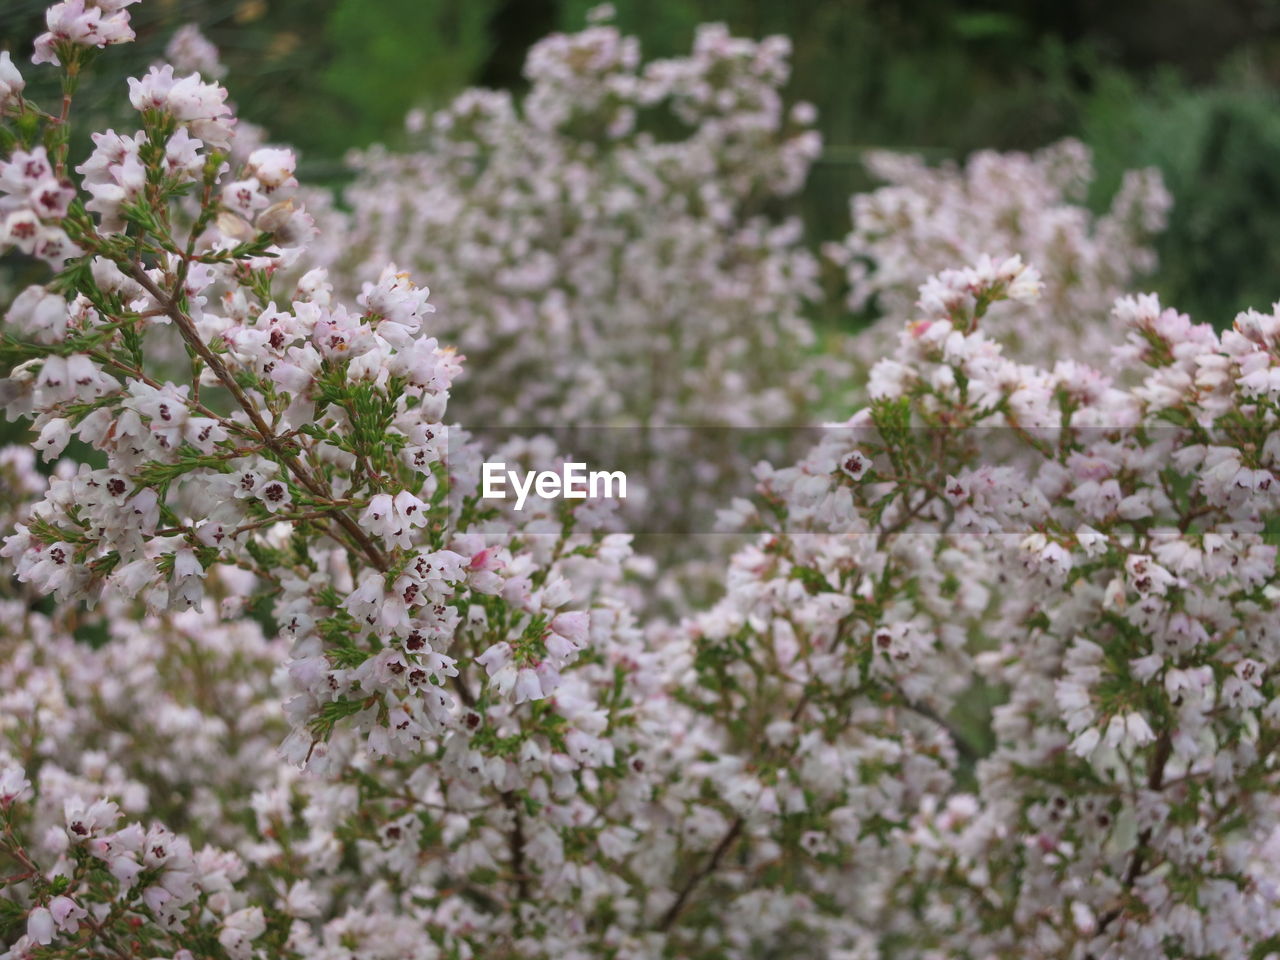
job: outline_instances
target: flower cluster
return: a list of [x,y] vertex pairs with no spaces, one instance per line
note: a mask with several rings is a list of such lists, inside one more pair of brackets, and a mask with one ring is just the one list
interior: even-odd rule
[[[1031,297],[1039,282],[1012,263],[944,272],[920,290],[921,310],[871,376],[871,401],[795,466],[761,473],[770,518],[784,516],[786,525],[734,559],[725,600],[692,625],[705,659],[709,688],[741,701],[747,716],[769,715],[753,699],[794,704],[785,731],[809,749],[825,750],[826,789],[818,791],[795,762],[774,774],[794,791],[816,846],[814,870],[830,854],[831,875],[811,882],[842,894],[813,900],[808,926],[840,940],[826,950],[852,949],[871,935],[905,938],[922,956],[1009,955],[1097,957],[1261,955],[1280,916],[1273,856],[1280,820],[1273,752],[1280,739],[1280,703],[1275,684],[1280,628],[1280,573],[1272,525],[1280,499],[1275,371],[1280,368],[1280,314],[1244,313],[1221,337],[1147,296],[1118,300],[1112,317],[1127,339],[1115,352],[1117,382],[1073,359],[1043,369],[1011,360],[985,331],[985,311],[1000,299]],[[734,870],[766,862],[786,819],[752,833],[750,816],[738,832]],[[971,722],[999,690],[988,734]],[[725,898],[748,890],[727,871]],[[864,739],[887,726],[893,734],[872,749]],[[755,793],[775,786],[754,767]]]
[[[607,824],[629,821],[640,787],[621,787],[638,744],[648,655],[617,589],[631,555],[627,537],[602,533],[603,511],[540,502],[518,517],[476,503],[477,443],[441,421],[460,359],[423,330],[433,311],[426,290],[389,265],[347,305],[320,269],[280,282],[303,257],[312,225],[296,194],[293,154],[281,148],[236,149],[234,119],[217,84],[161,66],[129,86],[141,129],[99,134],[56,221],[78,250],[49,284],[27,288],[7,311],[5,406],[10,415],[32,417],[47,461],[77,441],[93,458],[61,462],[3,546],[20,584],[57,599],[58,621],[35,620],[9,644],[15,762],[5,768],[8,855],[22,866],[10,887],[28,931],[8,955],[23,958],[47,946],[73,954],[114,949],[120,936],[154,953],[220,950],[234,957],[324,954],[330,942],[368,936],[371,951],[398,955],[422,939],[423,917],[400,912],[434,886],[434,927],[468,955],[562,926],[587,882],[611,890],[588,842]],[[249,907],[230,881],[262,896],[297,867],[321,876],[334,924],[324,930],[284,922],[318,912],[318,894],[287,888],[284,908]],[[184,821],[203,808],[203,833],[238,850],[225,862],[162,830],[117,823],[119,805]],[[90,844],[75,868],[43,861],[49,809],[61,790]],[[107,639],[106,652],[68,673],[81,628]],[[77,741],[117,705],[116,736],[97,746]],[[555,453],[535,446],[493,454],[544,469]],[[229,692],[228,640],[256,665]],[[13,458],[16,494],[34,490],[31,462]],[[524,917],[535,875],[546,872],[539,917]],[[597,942],[606,932],[567,925],[563,943]],[[235,752],[245,761],[211,773],[203,759]],[[249,616],[271,625],[285,647],[266,646]],[[34,767],[33,735],[59,764]],[[253,831],[240,826],[246,803],[263,812]],[[424,856],[439,864],[434,880],[417,872]],[[224,618],[248,631],[220,641]],[[188,683],[197,702],[173,702]],[[180,635],[194,638],[178,664]],[[142,636],[123,625],[146,617]]]
[[358,176],[344,196],[351,213],[326,230],[318,248],[340,288],[355,290],[391,259],[429,277],[439,290],[437,329],[471,361],[458,398],[469,419],[484,423],[713,424],[758,425],[794,422],[816,397],[805,303],[816,294],[817,260],[803,247],[800,223],[769,216],[770,201],[798,191],[820,146],[810,106],[785,107],[780,91],[788,76],[789,43],[779,36],[758,43],[732,37],[723,26],[702,27],[688,56],[641,64],[637,41],[602,23],[576,34],[551,36],[531,49],[525,71],[531,88],[518,104],[506,93],[469,90],[435,115],[410,117],[421,143],[404,155],[376,149],[354,157]]
[[36,256],[55,268],[62,266],[68,258],[78,255],[81,251],[69,238],[58,222],[66,215],[75,191],[69,182],[55,175],[55,169],[43,145],[28,151],[15,151],[0,169],[0,215],[4,216],[0,230],[0,249],[12,249]]
[[[10,957],[92,954],[112,944],[130,943],[152,955],[187,957],[218,950],[248,960],[252,945],[269,948],[263,909],[250,904],[249,862],[226,848],[233,843],[250,850],[234,810],[250,798],[243,785],[267,782],[278,776],[271,749],[282,728],[272,688],[262,681],[280,661],[280,644],[267,644],[253,623],[225,627],[194,612],[131,622],[125,609],[79,622],[78,631],[117,631],[99,650],[72,636],[66,621],[30,612],[22,600],[3,600],[3,694],[0,698],[0,855],[20,869],[7,877],[8,907],[26,901],[25,920],[11,912]],[[168,830],[161,822],[189,824],[186,835]]]
[[47,31],[36,38],[34,55],[31,61],[35,64],[75,64],[81,50],[100,47],[132,41],[134,37],[127,8],[139,0],[65,0],[49,8],[46,15]]
[[[429,278],[436,292],[433,330],[468,359],[452,408],[479,425],[657,427],[690,424],[759,429],[802,422],[845,369],[837,351],[821,354],[806,310],[818,293],[818,258],[805,247],[800,219],[776,215],[777,203],[800,189],[821,146],[809,104],[787,105],[781,92],[789,76],[789,42],[778,36],[757,42],[734,37],[721,24],[701,27],[687,56],[643,62],[637,41],[605,21],[577,33],[553,35],[532,47],[525,66],[526,95],[469,89],[436,113],[410,115],[412,149],[397,154],[380,147],[352,156],[356,177],[343,193],[345,213],[310,202],[322,225],[308,262],[327,268],[338,292],[352,296],[390,260]],[[632,478],[649,489],[700,486],[679,467],[707,461],[688,433],[658,431],[653,469]],[[713,576],[664,552],[673,606],[684,609],[689,585]],[[675,525],[669,507],[653,500],[627,505],[633,524]],[[750,475],[751,459],[726,456],[720,470],[725,477]],[[699,508],[710,517],[719,504],[708,499]],[[708,542],[693,553],[716,553]]]
[[842,244],[829,244],[825,253],[848,272],[850,307],[860,311],[874,304],[883,320],[857,346],[868,367],[891,347],[898,328],[913,314],[917,288],[934,274],[957,265],[973,263],[984,255],[1001,260],[1017,254],[1043,271],[1044,294],[1032,312],[994,313],[985,323],[1022,361],[1049,364],[1061,356],[1104,356],[1119,339],[1107,319],[1112,301],[1156,265],[1148,240],[1163,227],[1171,200],[1156,169],[1128,171],[1106,214],[1095,217],[1082,202],[1093,179],[1090,150],[1082,144],[1068,139],[1031,155],[980,150],[962,165],[928,166],[918,157],[874,150],[865,158],[870,173],[888,185],[851,199],[852,231]]

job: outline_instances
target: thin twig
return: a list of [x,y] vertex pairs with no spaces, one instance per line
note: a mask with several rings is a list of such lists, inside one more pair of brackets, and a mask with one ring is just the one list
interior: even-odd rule
[[[1159,791],[1163,788],[1165,767],[1172,752],[1172,737],[1167,727],[1161,733],[1156,745],[1148,775],[1148,788],[1153,791]],[[1153,833],[1153,827],[1148,827],[1139,834],[1137,844],[1122,884],[1126,890],[1132,889],[1144,869]],[[1117,906],[1099,919],[1097,931],[1100,934],[1123,913],[1123,906]]]
[[[130,262],[128,266],[131,275],[162,307],[175,324],[183,338],[209,367],[245,413],[264,442],[303,487],[319,499],[331,500],[332,496],[321,481],[312,476],[293,452],[282,443],[218,355],[211,350],[200,335],[193,320],[177,305],[176,298],[163,292],[138,264]],[[334,520],[348,533],[375,568],[384,571],[388,568],[386,558],[355,521],[342,510],[333,513]]]

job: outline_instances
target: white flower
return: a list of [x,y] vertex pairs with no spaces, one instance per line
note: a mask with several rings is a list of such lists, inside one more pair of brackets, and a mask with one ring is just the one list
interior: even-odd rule
[[55,924],[60,931],[73,934],[79,927],[79,921],[87,917],[87,911],[68,896],[61,895],[53,897],[49,904],[50,913]]
[[496,672],[506,666],[510,661],[513,653],[509,643],[501,641],[492,645],[481,654],[475,658],[475,662],[485,668],[488,675],[492,678]]
[[257,492],[257,496],[271,512],[277,513],[291,505],[291,494],[288,486],[283,480],[273,479],[263,482]]
[[195,24],[186,24],[176,31],[165,49],[165,58],[178,69],[185,71],[190,70],[212,79],[221,79],[226,73],[226,68],[220,62],[217,49],[201,32]]
[[25,82],[17,68],[13,63],[9,51],[2,51],[0,55],[0,112],[6,111],[17,103],[25,87]]
[[123,8],[139,0],[66,0],[49,8],[46,14],[47,32],[37,37],[32,62],[36,64],[60,62],[55,49],[56,44],[60,41],[88,47],[102,47],[134,40],[134,34],[129,24],[129,16]]
[[590,622],[590,615],[584,611],[567,611],[558,614],[550,621],[549,628],[552,633],[565,638],[576,648],[581,648],[587,641]]
[[44,907],[36,907],[28,913],[27,936],[34,942],[40,944],[48,944],[52,942],[55,932],[55,925],[54,920],[49,909]]
[[542,683],[534,669],[524,668],[519,670],[515,685],[515,703],[522,703],[529,700],[537,700],[543,697]]
[[293,883],[289,888],[284,899],[283,910],[292,917],[307,918],[319,916],[321,909],[320,898],[314,890],[309,880],[304,879]]
[[137,111],[160,110],[171,114],[180,122],[188,123],[192,134],[205,143],[222,149],[229,145],[234,120],[226,103],[227,91],[216,83],[205,83],[196,72],[181,78],[175,78],[173,66],[167,65],[152,67],[142,79],[129,78],[130,100]]
[[266,930],[266,923],[262,909],[258,907],[240,909],[226,918],[218,935],[218,941],[234,960],[249,960],[253,952],[252,941],[261,936]]
[[0,771],[0,806],[8,807],[14,803],[23,801],[29,797],[31,785],[22,768],[17,766],[6,765]]
[[64,418],[54,418],[44,425],[34,445],[43,452],[48,461],[60,455],[65,448],[71,437],[70,422]]
[[1030,265],[1022,266],[1020,257],[1016,256],[1001,266],[1001,273],[1012,273],[1012,277],[1008,282],[1007,294],[1009,299],[1025,303],[1034,303],[1041,297],[1043,286],[1040,274],[1036,267]]
[[6,322],[43,343],[54,343],[65,335],[68,318],[67,303],[65,299],[52,293],[40,286],[29,286],[14,299],[5,317]]
[[1153,741],[1155,736],[1150,726],[1142,715],[1132,711],[1125,717],[1125,729],[1128,740],[1132,745],[1141,746]]
[[872,466],[872,462],[859,451],[855,450],[845,454],[839,461],[839,469],[853,480],[859,481],[864,478],[868,469]]
[[412,546],[412,530],[426,523],[427,513],[424,503],[406,490],[402,490],[394,496],[384,493],[373,496],[360,517],[362,528],[381,538],[389,546],[407,548]]
[[1097,728],[1090,727],[1078,735],[1072,742],[1070,746],[1072,752],[1086,759],[1094,753],[1101,739],[1101,735]]
[[250,154],[246,166],[248,173],[269,192],[285,186],[297,186],[293,176],[296,165],[296,159],[292,150],[277,148],[261,148]]

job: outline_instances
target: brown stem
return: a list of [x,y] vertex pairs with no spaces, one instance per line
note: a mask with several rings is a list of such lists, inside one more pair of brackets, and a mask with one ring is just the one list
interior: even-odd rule
[[[137,263],[129,262],[129,273],[161,306],[174,323],[183,338],[209,367],[245,413],[263,441],[304,488],[319,499],[333,499],[324,484],[310,473],[292,451],[287,448],[263,418],[257,407],[244,391],[218,355],[211,350],[200,335],[193,321],[177,304],[176,298],[162,291]],[[387,559],[355,521],[342,510],[334,511],[333,518],[353,540],[375,568],[384,571],[388,569]]]
[[26,870],[32,876],[40,871],[27,853],[25,849],[13,832],[12,824],[6,821],[3,830],[4,836],[7,842],[6,846],[11,854]]
[[717,870],[721,862],[741,833],[745,824],[744,818],[739,816],[734,821],[704,866],[690,877],[680,891],[675,901],[662,917],[657,928],[664,932],[669,931],[683,911],[694,889],[705,879]]
[[[55,156],[55,175],[60,181],[66,177],[66,160],[69,148],[69,138],[64,138],[58,147]],[[70,92],[64,92],[62,99],[60,114],[54,121],[55,126],[62,128],[68,124],[72,99]]]
[[516,878],[517,898],[521,903],[529,899],[528,877],[525,872],[525,847],[526,841],[518,799],[513,791],[506,791],[501,796],[503,804],[512,813],[513,825],[509,840],[512,870]]
[[[695,888],[718,869],[721,863],[740,835],[745,826],[745,816],[739,815],[735,819],[706,864],[689,878],[681,889],[676,900],[664,914],[658,925],[658,929],[664,932],[669,931],[674,924],[678,920]],[[791,723],[795,723],[809,704],[808,693],[801,695],[789,718]]]
[[[1149,770],[1147,787],[1154,792],[1163,789],[1165,767],[1172,752],[1172,738],[1169,730],[1165,728],[1161,733],[1157,742]],[[1131,889],[1142,874],[1150,848],[1150,844],[1153,834],[1153,829],[1149,827],[1139,834],[1137,844],[1123,881],[1124,889]],[[1123,907],[1117,906],[1101,917],[1098,924],[1098,933],[1102,932],[1123,913]]]
[[[99,363],[112,368],[157,390],[162,389],[162,385],[143,371],[102,351],[91,350],[88,355]],[[202,416],[215,420],[223,427],[239,433],[252,435],[242,425],[226,419],[200,403],[196,397],[187,404]]]
[[273,515],[265,519],[243,524],[233,530],[233,536],[248,532],[280,522],[296,523],[314,520],[330,519],[334,514],[334,510],[341,509],[341,505],[335,504],[328,508],[302,513]]

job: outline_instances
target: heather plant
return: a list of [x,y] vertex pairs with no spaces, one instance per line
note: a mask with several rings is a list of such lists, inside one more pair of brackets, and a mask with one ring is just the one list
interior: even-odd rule
[[[1221,336],[1144,295],[1115,302],[1114,381],[1077,355],[1039,366],[1006,357],[988,321],[1039,316],[1047,277],[1015,256],[942,270],[926,280],[895,347],[871,369],[866,401],[793,466],[758,466],[758,497],[724,505],[728,521],[761,529],[722,571],[723,598],[676,624],[644,620],[631,602],[639,562],[608,504],[538,497],[523,510],[478,496],[476,465],[491,458],[549,469],[564,458],[548,441],[514,439],[492,450],[446,416],[462,357],[437,340],[429,292],[389,262],[357,285],[314,266],[343,240],[331,213],[313,220],[289,150],[245,138],[217,83],[162,63],[128,85],[139,129],[95,133],[93,153],[76,164],[67,146],[76,86],[98,48],[130,38],[127,3],[57,3],[35,59],[61,71],[68,93],[56,114],[24,99],[21,71],[1,57],[3,243],[47,262],[53,276],[13,298],[0,342],[6,413],[32,422],[47,476],[28,449],[0,454],[11,582],[0,599],[0,920],[6,960],[88,957],[350,960],[593,957],[1264,957],[1275,948],[1277,816],[1277,487],[1280,314],[1242,313]],[[575,71],[632,59],[609,28],[548,42],[533,62],[554,64],[537,110],[604,109]],[[510,371],[492,386],[533,411],[556,395]],[[999,693],[983,745],[956,718],[992,690]],[[211,63],[189,34],[173,53]]]
[[1090,150],[1078,141],[1066,140],[1034,153],[978,151],[962,165],[929,166],[919,156],[872,150],[864,158],[869,172],[887,185],[851,198],[852,230],[842,243],[826,245],[826,255],[847,272],[849,308],[857,312],[871,311],[881,319],[854,347],[867,369],[890,348],[902,323],[912,316],[921,284],[941,271],[988,256],[999,262],[1016,254],[1039,268],[1043,289],[1037,306],[1012,313],[998,307],[985,319],[987,329],[1001,339],[1018,359],[1048,366],[1062,356],[1104,357],[1125,335],[1110,319],[1111,304],[1156,267],[1152,238],[1164,227],[1171,200],[1156,168],[1127,171],[1107,211],[1096,217],[1084,202],[1094,176]]
[[[95,48],[129,39],[127,8],[73,3],[53,7],[35,59],[63,69],[67,95],[56,117],[21,98],[22,80],[6,58],[9,149],[3,172],[6,242],[42,258],[57,271],[50,282],[21,292],[6,312],[6,411],[34,418],[37,449],[52,460],[74,439],[95,453],[57,472],[3,547],[20,581],[56,599],[55,620],[35,634],[65,633],[87,605],[101,611],[100,632],[117,637],[131,618],[160,617],[150,633],[161,647],[180,641],[167,616],[213,608],[234,619],[264,597],[263,617],[292,644],[280,680],[286,692],[284,758],[318,773],[356,777],[367,794],[380,762],[391,781],[388,842],[418,837],[414,796],[392,758],[432,756],[432,770],[455,763],[469,782],[464,800],[446,800],[444,779],[425,785],[421,803],[484,810],[501,824],[514,892],[528,890],[522,820],[534,806],[577,795],[570,783],[586,775],[607,805],[608,789],[591,769],[626,770],[620,738],[602,739],[612,713],[632,710],[603,646],[571,668],[593,637],[635,643],[626,611],[604,596],[629,553],[625,537],[591,535],[600,511],[528,510],[510,525],[465,490],[478,450],[440,423],[458,358],[421,332],[428,292],[391,267],[364,288],[354,309],[335,300],[323,272],[311,271],[283,290],[278,285],[315,231],[297,196],[290,151],[264,146],[237,158],[235,122],[220,86],[161,64],[128,85],[141,130],[94,134],[94,153],[72,169],[65,146],[73,89]],[[5,769],[6,852],[20,867],[8,889],[22,891],[28,932],[11,955],[24,957],[56,937],[68,951],[215,949],[246,957],[255,949],[284,950],[282,934],[228,888],[245,873],[223,853],[195,854],[184,838],[122,821],[111,784],[73,785],[64,798],[66,840],[51,840],[40,818],[58,792],[32,794],[38,756],[18,754]],[[495,827],[481,820],[448,838],[463,874],[492,868]],[[488,938],[512,937],[511,915],[498,911]],[[369,807],[335,808],[334,830],[348,814],[369,821]],[[452,642],[461,634],[474,636],[469,655]],[[529,843],[555,843],[555,837],[534,830]],[[218,813],[233,818],[240,791]],[[214,732],[230,750],[234,731]],[[475,926],[463,910],[458,929]],[[256,679],[272,690],[265,666]]]
[[[689,425],[758,429],[804,423],[844,368],[838,347],[820,352],[807,312],[818,291],[818,260],[807,247],[799,218],[778,213],[802,186],[820,147],[811,106],[784,102],[790,44],[782,36],[753,41],[731,36],[721,24],[701,27],[687,56],[643,62],[637,41],[609,23],[605,10],[582,32],[550,36],[530,49],[525,66],[526,94],[469,89],[440,111],[410,115],[410,146],[395,153],[380,147],[352,155],[356,178],[343,192],[343,210],[323,207],[321,241],[308,252],[309,263],[325,265],[337,290],[354,294],[390,260],[432,279],[435,333],[467,359],[453,403],[476,426],[653,428],[654,467],[634,477],[655,495],[624,507],[632,527],[665,532],[680,525],[657,490],[703,488],[685,469],[709,469],[716,460],[722,477],[748,476],[753,460],[730,448],[715,455],[692,441],[706,437],[662,428]],[[718,572],[700,561],[723,552],[714,540],[651,543],[662,562],[663,605],[682,611]],[[719,502],[705,498],[696,508],[711,518]]]
[[[724,726],[723,738],[794,746],[815,761],[762,766],[751,787],[768,799],[730,822],[744,854],[725,859],[724,898],[749,898],[747,878],[771,859],[773,840],[791,826],[812,846],[813,890],[803,910],[775,914],[771,922],[840,928],[870,956],[1253,957],[1271,955],[1277,920],[1274,851],[1280,829],[1275,768],[1280,581],[1275,540],[1280,311],[1241,314],[1222,336],[1145,296],[1119,299],[1112,314],[1126,339],[1114,352],[1117,382],[1075,359],[1044,369],[1010,360],[984,330],[988,307],[1002,301],[1015,310],[1040,293],[1036,274],[1015,260],[944,272],[930,281],[893,354],[873,367],[869,403],[794,466],[764,472],[758,520],[773,530],[731,564],[725,600],[689,624],[708,687],[723,697],[706,718],[759,717],[763,728]],[[989,722],[995,748],[984,756],[951,720],[955,704],[983,685],[1005,691]]]
[[787,40],[777,36],[758,42],[732,37],[722,25],[701,27],[690,55],[642,63],[638,42],[605,22],[573,34],[557,34],[532,47],[524,69],[530,88],[519,100],[504,92],[470,90],[434,114],[409,117],[418,142],[401,154],[378,148],[354,156],[357,179],[344,193],[350,213],[326,232],[329,241],[317,248],[339,287],[356,291],[390,259],[430,277],[437,290],[436,330],[470,360],[457,400],[477,424],[721,424],[744,426],[797,423],[819,395],[806,302],[817,295],[817,259],[805,248],[799,220],[775,216],[776,203],[799,190],[820,147],[811,106],[785,106],[781,90],[789,75]]

